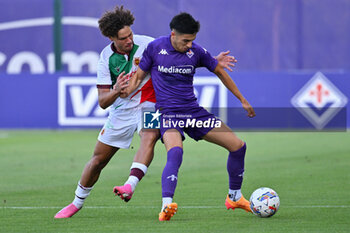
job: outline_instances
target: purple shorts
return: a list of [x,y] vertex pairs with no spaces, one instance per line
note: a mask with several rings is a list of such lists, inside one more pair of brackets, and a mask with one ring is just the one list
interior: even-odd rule
[[197,141],[203,139],[201,138],[211,130],[220,124],[221,126],[221,121],[202,107],[196,107],[189,110],[184,111],[178,110],[180,111],[168,111],[162,112],[160,128],[161,138],[162,139],[165,132],[169,129],[175,129],[179,131],[182,136],[182,140],[186,139],[185,138],[184,133],[185,132],[192,138]]

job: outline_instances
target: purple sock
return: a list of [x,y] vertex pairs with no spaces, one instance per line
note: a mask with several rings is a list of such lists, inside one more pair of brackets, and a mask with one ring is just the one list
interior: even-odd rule
[[181,165],[182,161],[183,149],[180,147],[173,147],[168,151],[167,156],[167,162],[163,171],[162,176],[162,197],[173,197],[176,188],[178,171]]
[[245,145],[238,150],[233,152],[230,152],[228,157],[227,164],[227,169],[229,176],[229,188],[233,190],[237,190],[242,188],[241,187],[243,179],[244,167],[244,161],[246,149],[246,144],[243,144]]

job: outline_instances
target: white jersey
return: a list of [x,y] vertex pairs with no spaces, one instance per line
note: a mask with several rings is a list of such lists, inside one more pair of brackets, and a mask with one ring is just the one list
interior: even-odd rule
[[[137,69],[144,50],[147,47],[148,43],[154,40],[154,38],[140,35],[133,35],[134,44],[133,48],[129,55],[117,53],[112,43],[107,46],[102,50],[98,64],[97,75],[97,88],[112,88],[116,81],[118,75],[124,71],[126,75],[132,75]],[[148,74],[139,87],[131,94],[126,98],[122,98],[118,97],[110,107],[109,112],[109,119],[110,127],[113,128],[114,122],[113,117],[121,111],[138,107],[143,102],[147,101],[155,103],[155,95],[150,75]]]

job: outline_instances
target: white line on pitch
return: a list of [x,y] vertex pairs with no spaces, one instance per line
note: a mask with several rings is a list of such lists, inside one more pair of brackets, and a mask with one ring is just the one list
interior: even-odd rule
[[[160,207],[150,206],[85,206],[84,209],[108,209],[129,208],[137,208],[141,209],[158,208]],[[280,208],[350,208],[350,205],[312,205],[310,206],[283,206]],[[28,207],[12,206],[2,206],[4,207],[0,207],[0,209],[51,209],[59,209],[63,207],[46,206]],[[222,206],[179,206],[179,208],[188,209],[223,209],[226,207]]]

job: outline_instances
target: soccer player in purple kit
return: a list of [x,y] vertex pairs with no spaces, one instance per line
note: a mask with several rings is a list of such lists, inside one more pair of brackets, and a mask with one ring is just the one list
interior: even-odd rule
[[[124,185],[114,187],[113,192],[119,196],[126,202],[130,200],[138,183],[146,173],[153,158],[154,151],[154,147],[159,137],[159,129],[147,130],[141,130],[142,126],[142,108],[154,108],[155,97],[150,76],[146,77],[134,93],[127,98],[122,98],[122,89],[127,86],[127,79],[120,78],[124,74],[130,76],[136,71],[143,52],[147,45],[153,38],[141,35],[134,35],[131,26],[134,22],[134,18],[133,14],[122,6],[116,6],[114,10],[105,12],[99,21],[99,27],[103,35],[109,38],[112,41],[102,50],[98,64],[97,81],[98,95],[99,105],[103,108],[110,107],[108,119],[100,133],[95,148],[93,156],[86,165],[77,186],[74,197],[73,202],[62,209],[55,215],[55,218],[70,218],[82,209],[86,199],[88,198],[103,169],[114,155],[121,148],[129,148],[134,134],[137,130],[141,139],[140,146],[131,165],[130,174]],[[220,53],[216,58],[226,68],[230,70],[230,66],[234,66],[235,59],[228,55],[229,51]]]
[[[161,137],[167,151],[167,162],[162,173],[162,207],[159,216],[159,221],[168,221],[177,211],[177,204],[173,202],[173,198],[177,183],[178,171],[182,163],[184,132],[197,141],[203,139],[223,147],[229,151],[227,163],[227,169],[229,177],[229,189],[225,204],[228,209],[241,208],[251,213],[248,201],[242,196],[241,187],[243,179],[246,144],[233,133],[231,129],[199,105],[193,91],[193,78],[196,67],[205,67],[210,71],[216,74],[222,82],[238,99],[242,103],[242,107],[247,111],[249,117],[254,117],[255,113],[253,108],[243,96],[231,78],[224,69],[209,53],[206,49],[193,42],[201,26],[189,13],[180,13],[174,17],[170,23],[171,32],[170,36],[161,37],[151,42],[145,50],[138,69],[130,84],[132,91],[150,72],[156,96],[156,108],[163,116],[160,128]],[[203,122],[215,121],[215,125],[210,123],[205,128]]]

